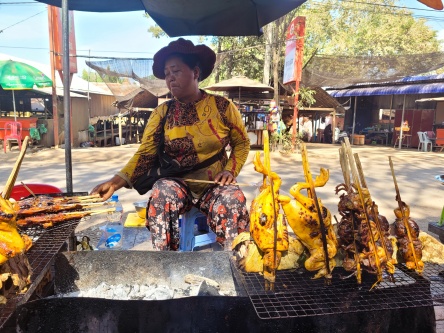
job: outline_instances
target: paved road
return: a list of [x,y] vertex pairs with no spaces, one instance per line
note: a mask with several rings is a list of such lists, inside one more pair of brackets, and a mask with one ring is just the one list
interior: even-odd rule
[[[417,221],[422,230],[427,230],[427,222],[438,220],[444,204],[443,195],[444,185],[434,179],[435,175],[444,174],[444,153],[430,152],[419,152],[415,149],[396,149],[385,146],[353,146],[353,152],[359,154],[368,186],[373,199],[378,204],[380,213],[386,216],[391,223],[394,218],[393,210],[397,205],[395,198],[395,192],[387,156],[392,156],[402,199],[411,206],[411,217]],[[126,145],[119,147],[72,149],[73,191],[89,191],[98,183],[106,180],[122,167],[137,149],[138,145]],[[28,149],[20,170],[16,183],[45,183],[57,186],[66,191],[65,149]],[[330,169],[330,181],[322,188],[317,188],[318,196],[332,213],[337,215],[338,197],[335,193],[335,187],[343,181],[338,155],[339,145],[308,144],[307,148],[312,174],[317,175],[321,167]],[[282,177],[281,193],[287,194],[293,184],[304,179],[300,152],[285,156],[277,151],[271,153],[271,168]],[[16,146],[9,153],[0,153],[0,184],[5,184],[19,154]],[[251,151],[248,159],[238,178],[239,183],[258,184],[263,177],[255,171],[252,161],[256,151]],[[133,202],[144,200],[135,190],[123,189],[118,192],[126,212],[134,211]],[[249,205],[257,192],[257,186],[244,186]]]

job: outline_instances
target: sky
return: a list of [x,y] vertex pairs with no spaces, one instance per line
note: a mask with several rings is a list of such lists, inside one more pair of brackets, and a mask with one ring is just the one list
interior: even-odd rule
[[[156,39],[147,31],[150,25],[154,24],[152,20],[146,19],[143,15],[143,11],[115,13],[101,13],[79,12],[74,12],[77,51],[77,55],[137,58],[151,58],[155,52],[177,38],[166,38]],[[48,18],[45,4],[30,0],[0,0],[0,53],[7,54],[45,64],[49,64],[49,43]],[[413,14],[428,18],[428,24],[439,33],[439,37],[444,41],[444,11],[432,10],[415,0],[401,0],[397,4],[415,9]],[[78,58],[79,75],[83,69],[89,69],[85,64],[85,58]],[[187,37],[197,41],[197,37]],[[365,2],[369,0],[359,0]]]

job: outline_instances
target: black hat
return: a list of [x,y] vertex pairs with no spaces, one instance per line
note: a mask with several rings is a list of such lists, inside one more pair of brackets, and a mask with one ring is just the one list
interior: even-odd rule
[[154,62],[152,67],[154,76],[160,79],[165,79],[165,75],[164,71],[166,58],[173,54],[190,54],[194,55],[198,58],[201,71],[200,79],[203,80],[209,76],[213,70],[216,59],[216,55],[215,52],[205,45],[195,45],[189,40],[181,38],[177,40],[169,43],[169,45],[159,50],[153,57]]

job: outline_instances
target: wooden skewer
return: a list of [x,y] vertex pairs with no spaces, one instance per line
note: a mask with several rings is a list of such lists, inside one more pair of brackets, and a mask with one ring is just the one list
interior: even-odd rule
[[[188,182],[201,183],[218,184],[219,184],[218,182],[207,180],[188,179],[187,179],[183,179],[183,181]],[[258,184],[252,183],[251,184],[245,183],[237,183],[237,182],[232,185],[247,186],[259,186]]]
[[22,147],[18,158],[17,159],[12,171],[8,179],[4,189],[2,193],[3,198],[5,199],[9,199],[12,192],[13,187],[18,175],[20,167],[26,152],[28,144],[29,138],[29,136],[26,136],[22,143]]
[[72,207],[74,205],[79,205],[83,208],[91,207],[104,206],[108,205],[108,203],[106,202],[94,202],[90,203],[81,203],[63,204],[59,206],[64,207]]
[[22,182],[21,183],[30,194],[35,198],[36,198],[36,196],[32,190],[25,184]]
[[94,215],[103,213],[114,212],[115,210],[115,208],[108,208],[110,209],[96,210],[85,211],[69,212],[62,213],[65,215],[73,215],[84,214],[85,216],[88,215]]

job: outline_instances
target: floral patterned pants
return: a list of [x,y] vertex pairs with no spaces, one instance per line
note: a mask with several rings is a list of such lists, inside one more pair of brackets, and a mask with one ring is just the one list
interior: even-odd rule
[[155,250],[178,250],[180,241],[179,226],[179,215],[189,211],[194,205],[207,216],[207,222],[212,231],[215,232],[217,242],[224,246],[226,240],[231,240],[239,233],[247,230],[249,220],[249,216],[245,197],[241,189],[237,185],[215,186],[207,190],[199,201],[193,203],[193,198],[186,185],[182,182],[171,179],[159,179],[153,186],[147,209],[147,217],[146,226],[151,230],[153,246]]

